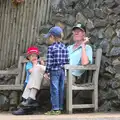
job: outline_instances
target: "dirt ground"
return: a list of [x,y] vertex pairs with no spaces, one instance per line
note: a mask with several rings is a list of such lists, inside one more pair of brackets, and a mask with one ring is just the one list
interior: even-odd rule
[[17,116],[13,115],[10,113],[0,113],[0,120],[120,120],[120,113],[92,113],[84,114],[86,113],[82,114],[84,113],[80,114],[69,114],[71,115],[67,114],[64,114],[56,116],[40,115],[29,115]]

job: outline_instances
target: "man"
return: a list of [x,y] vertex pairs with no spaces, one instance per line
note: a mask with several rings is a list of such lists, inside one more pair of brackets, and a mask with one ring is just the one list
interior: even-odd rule
[[[72,28],[73,37],[73,41],[76,42],[72,45],[68,46],[69,55],[70,65],[83,65],[92,64],[92,61],[93,55],[91,46],[86,44],[89,40],[88,36],[87,38],[86,35],[86,29],[84,25],[80,23],[79,23]],[[73,79],[73,84],[75,83],[76,79],[76,77],[80,77],[85,71],[86,70],[74,70],[72,71]]]

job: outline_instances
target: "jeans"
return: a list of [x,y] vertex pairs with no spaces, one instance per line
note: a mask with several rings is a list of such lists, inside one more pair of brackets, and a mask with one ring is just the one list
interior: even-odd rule
[[63,109],[63,105],[64,93],[64,87],[65,73],[64,69],[62,69],[55,71],[51,71],[50,74],[50,90],[51,96],[52,110],[62,110]]

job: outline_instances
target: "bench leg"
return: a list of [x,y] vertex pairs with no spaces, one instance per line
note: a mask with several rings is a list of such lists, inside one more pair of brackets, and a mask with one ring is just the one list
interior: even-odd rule
[[95,106],[94,111],[97,112],[98,110],[98,94],[97,90],[93,91],[95,92],[94,96],[95,102]]
[[[66,105],[67,105],[66,108],[67,109],[67,113],[72,114],[72,73],[71,70],[67,71],[67,92],[66,92]],[[68,73],[69,72],[69,73]]]
[[94,111],[97,112],[98,110],[98,94],[96,90],[94,90],[92,94],[92,102],[94,105]]
[[67,113],[72,114],[72,90],[68,91],[70,89],[67,87],[66,100],[66,105]]

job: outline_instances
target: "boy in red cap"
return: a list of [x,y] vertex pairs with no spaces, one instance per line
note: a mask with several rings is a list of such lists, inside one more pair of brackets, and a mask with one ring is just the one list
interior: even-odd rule
[[33,103],[36,102],[36,96],[37,92],[40,88],[41,82],[43,78],[43,75],[45,70],[45,66],[41,65],[40,64],[42,63],[43,65],[43,61],[39,61],[42,62],[39,64],[38,62],[39,54],[39,49],[37,47],[33,46],[29,48],[28,48],[26,56],[29,61],[26,66],[26,70],[27,74],[26,77],[25,84],[27,84],[23,93],[22,97],[27,100],[23,103],[21,103],[25,106],[29,106],[28,105]]
[[43,65],[44,63],[41,59],[39,64],[39,61],[38,63],[39,53],[39,49],[37,47],[33,46],[31,48],[30,46],[27,50],[26,57],[29,61],[26,65],[26,73],[25,88],[23,92],[22,98],[25,100],[20,104],[21,108],[16,111],[13,112],[13,114],[17,115],[21,115],[25,114],[26,111],[25,111],[24,107],[29,107],[36,106],[37,104],[36,99],[36,95],[39,89],[40,89],[41,83],[43,79],[43,75],[45,71],[45,66]]

